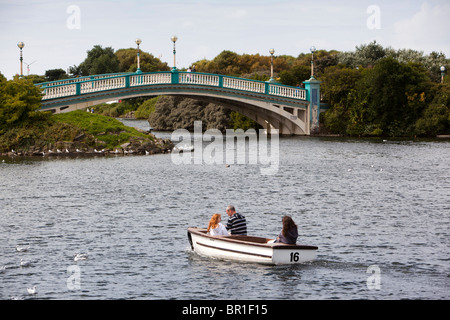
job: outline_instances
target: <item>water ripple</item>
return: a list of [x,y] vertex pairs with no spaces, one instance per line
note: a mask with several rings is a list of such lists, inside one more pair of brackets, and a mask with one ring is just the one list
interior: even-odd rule
[[[384,144],[369,141],[293,137],[281,139],[280,166],[277,175],[262,176],[257,165],[192,165],[178,166],[172,163],[169,155],[99,158],[51,159],[9,159],[0,165],[2,181],[0,188],[0,266],[6,266],[6,271],[0,274],[0,300],[20,295],[28,300],[26,288],[36,285],[39,293],[32,299],[405,299],[449,299],[449,209],[449,195],[450,149],[445,142],[408,142]],[[273,267],[203,258],[191,252],[186,237],[187,226],[205,226],[213,212],[221,212],[225,221],[224,207],[232,203],[247,217],[249,233],[260,236],[274,237],[280,232],[282,214],[290,214],[299,226],[299,242],[320,246],[317,260],[303,265]],[[368,268],[376,264],[381,270],[381,290],[368,290]],[[79,267],[80,289],[71,290],[67,284],[70,266]],[[87,260],[75,262],[72,256],[78,252],[90,254]],[[18,244],[31,246],[27,252],[19,253],[14,249]],[[21,258],[32,262],[28,268],[19,267]]]

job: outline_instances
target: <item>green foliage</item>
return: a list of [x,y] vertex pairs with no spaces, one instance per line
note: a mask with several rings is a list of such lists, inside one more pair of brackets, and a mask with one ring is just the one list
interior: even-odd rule
[[416,125],[416,133],[419,135],[428,135],[433,136],[440,133],[449,134],[450,132],[450,83],[445,83],[437,86],[439,91],[435,96],[432,102],[428,105],[424,111],[423,115],[424,116],[417,120]]
[[121,103],[112,103],[108,104],[106,103],[102,103],[104,104],[100,104],[93,107],[94,109],[96,114],[98,114],[115,118],[117,118],[123,115],[122,111],[124,111]]
[[382,135],[399,136],[422,134],[434,134],[448,131],[448,101],[444,92],[444,88],[437,88],[430,78],[428,69],[419,63],[403,63],[390,56],[378,59],[382,54],[380,50],[376,50],[372,55],[366,54],[366,58],[375,64],[369,68],[358,70],[341,66],[327,68],[322,78],[322,91],[326,99],[332,107],[323,116],[325,125],[331,132],[344,134],[378,136]]
[[203,122],[204,130],[215,128],[222,131],[225,130],[229,120],[229,112],[223,109],[223,107],[210,103],[187,98],[168,96],[163,96],[158,99],[155,105],[155,111],[151,113],[148,120],[151,127],[157,130],[169,131],[181,128],[189,130],[194,130],[194,122],[198,120]]
[[92,135],[96,141],[102,141],[105,148],[114,148],[128,141],[133,137],[138,137],[149,138],[149,136],[136,130],[136,129],[128,127],[118,120],[109,117],[91,113],[81,110],[54,115],[53,119],[57,122],[68,124],[81,129],[85,132]]
[[39,88],[33,85],[32,81],[15,77],[13,80],[7,81],[5,77],[0,73],[0,134],[12,128],[37,121],[45,121],[48,117],[47,113],[36,112],[40,109],[41,96],[41,92]]
[[427,89],[427,79],[423,71],[408,64],[403,64],[392,58],[388,57],[380,60],[374,68],[368,71],[360,84],[359,90],[367,92],[368,121],[375,124],[384,132],[392,136],[398,136],[412,134],[413,130],[412,126],[417,120],[425,106],[425,92]]
[[[359,70],[347,68],[342,65],[328,67],[325,71],[322,77],[322,84],[321,89],[326,101],[333,107],[323,115],[325,125],[332,133],[344,134],[348,133],[347,128],[353,132],[355,127],[358,127],[358,118],[361,119],[361,109],[358,113],[355,109],[350,113],[350,107],[358,94],[356,88],[358,83],[362,77],[362,74]],[[350,119],[352,113],[354,117]]]
[[[211,61],[204,59],[194,63],[197,72],[213,73],[250,78],[254,79],[255,75],[262,76],[270,78],[271,58],[270,56],[264,56],[257,54],[244,54],[240,55],[232,51],[224,50]],[[282,71],[290,68],[296,60],[293,56],[274,56],[274,60],[273,62],[275,74]]]
[[80,129],[68,124],[60,123],[56,123],[50,120],[45,122],[36,122],[28,124],[23,123],[23,124],[11,128],[2,135],[0,135],[0,152],[7,152],[12,149],[19,150],[27,150],[32,147],[48,145],[60,141],[70,141],[80,133]]
[[[137,68],[137,49],[130,48],[128,49],[120,49],[115,52],[115,56],[116,56],[119,62],[118,72],[136,72]],[[171,70],[169,66],[158,58],[155,57],[151,54],[140,50],[140,67],[142,72],[148,72],[167,71]]]
[[87,58],[78,66],[70,67],[70,73],[75,74],[73,75],[83,76],[99,74],[114,73],[119,72],[119,62],[118,58],[114,55],[114,49],[111,47],[102,48],[102,45],[95,45],[92,49],[87,51]]
[[116,103],[105,103],[94,106],[95,113],[106,116],[117,118],[121,117],[132,111],[135,111],[134,115],[136,119],[148,119],[149,115],[154,111],[156,102],[157,102],[159,97],[150,98],[146,97],[137,97],[139,98],[134,98],[122,100]]
[[155,111],[157,100],[158,102],[159,97],[154,97],[156,98],[149,99],[142,103],[138,108],[135,113],[135,118],[138,119],[148,119],[151,113]]
[[46,81],[54,81],[68,78],[68,76],[64,70],[62,69],[50,69],[52,70],[47,70],[45,73],[45,77]]
[[310,78],[311,72],[311,66],[297,65],[289,70],[285,70],[280,73],[280,82],[286,85],[296,86],[298,85],[302,85],[302,83],[306,80]]
[[29,80],[34,84],[42,83],[43,82],[47,82],[47,80],[45,76],[41,75],[31,74],[32,75],[24,76],[25,79]]
[[263,128],[258,123],[247,117],[237,112],[232,111],[230,114],[230,120],[229,127],[235,129],[233,130],[242,129],[245,131],[249,129],[259,129]]
[[381,59],[387,56],[388,50],[384,48],[379,44],[375,41],[367,45],[365,44],[355,48],[357,49],[353,52],[344,52],[338,54],[338,62],[343,64],[351,68],[355,68],[361,66],[365,68],[372,67]]

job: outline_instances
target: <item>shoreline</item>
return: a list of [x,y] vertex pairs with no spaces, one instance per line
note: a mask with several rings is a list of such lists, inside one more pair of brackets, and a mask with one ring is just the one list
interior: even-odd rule
[[35,158],[39,157],[44,158],[52,158],[57,157],[72,158],[82,156],[82,157],[103,156],[113,156],[144,155],[167,154],[172,152],[172,148],[167,148],[155,152],[155,150],[149,151],[133,151],[121,150],[117,152],[109,149],[110,150],[93,151],[95,150],[68,152],[43,152],[39,153],[19,152],[14,152],[0,153],[0,157],[31,157]]

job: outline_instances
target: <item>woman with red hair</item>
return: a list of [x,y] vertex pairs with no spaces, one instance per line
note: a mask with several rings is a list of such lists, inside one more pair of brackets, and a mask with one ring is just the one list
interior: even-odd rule
[[218,235],[227,236],[229,235],[227,230],[225,226],[219,222],[221,222],[221,215],[217,213],[215,214],[213,214],[213,215],[209,222],[208,228],[207,230],[210,235]]

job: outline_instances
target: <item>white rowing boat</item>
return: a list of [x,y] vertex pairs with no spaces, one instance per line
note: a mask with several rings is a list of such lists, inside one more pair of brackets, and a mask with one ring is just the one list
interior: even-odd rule
[[222,259],[275,265],[282,264],[295,264],[313,261],[316,257],[316,252],[319,247],[306,245],[298,245],[279,243],[268,243],[271,239],[259,237],[234,235],[230,236],[212,236],[208,234],[206,229],[191,227],[188,230],[188,238],[193,251],[203,256],[212,257]]

